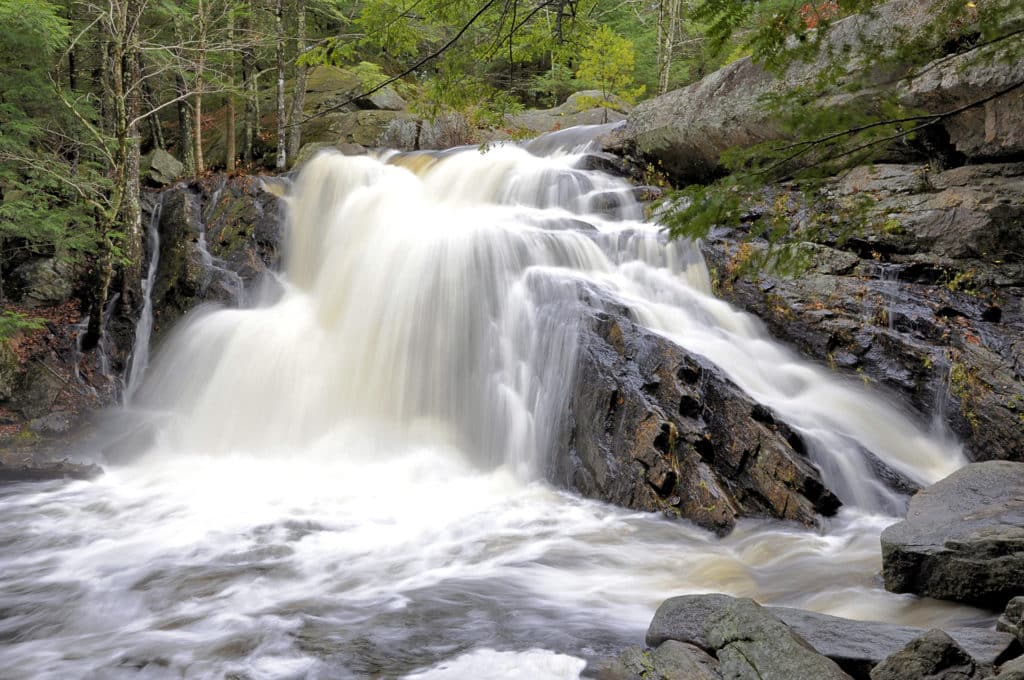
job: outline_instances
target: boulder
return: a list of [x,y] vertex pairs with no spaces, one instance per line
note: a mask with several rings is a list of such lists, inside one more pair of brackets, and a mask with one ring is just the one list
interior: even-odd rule
[[871,680],[967,680],[979,677],[977,667],[973,659],[946,633],[936,628],[913,640],[902,649],[888,657],[872,670],[870,676]]
[[985,676],[984,680],[1024,680],[1024,656],[1012,660],[1000,666],[993,675]]
[[31,420],[28,427],[32,432],[43,433],[54,433],[58,434],[70,431],[74,423],[75,415],[68,411],[54,411],[42,417]]
[[15,396],[14,403],[17,409],[25,418],[30,420],[46,416],[65,386],[65,382],[44,364],[40,362],[31,362],[27,368],[20,389]]
[[814,678],[818,680],[841,680],[850,678],[835,662],[818,653],[802,638],[768,611],[752,600],[745,598],[734,600],[709,618],[705,630],[708,644],[715,650],[723,678],[759,680],[791,680],[795,678]]
[[[630,113],[620,141],[652,160],[680,182],[703,182],[722,172],[719,161],[723,150],[786,138],[787,130],[771,121],[760,99],[781,94],[814,82],[835,56],[847,70],[840,82],[857,86],[849,93],[817,100],[823,108],[843,104],[874,106],[878,87],[887,88],[907,107],[942,113],[1003,91],[1010,84],[1021,81],[1021,62],[998,59],[1000,46],[991,48],[993,53],[943,57],[918,69],[919,76],[895,89],[890,85],[907,75],[898,68],[879,68],[870,58],[923,29],[938,10],[939,0],[894,0],[863,14],[846,17],[831,26],[815,59],[797,60],[779,77],[744,57],[688,86],[641,103]],[[1018,156],[1024,148],[1024,135],[1021,131],[1022,93],[1019,89],[942,122],[944,133],[960,154],[977,159]],[[902,143],[886,151],[891,158],[909,158],[919,154]]]
[[18,383],[18,379],[21,372],[20,362],[17,355],[12,348],[9,341],[5,338],[0,338],[0,402],[8,401],[13,397],[16,391]]
[[[768,611],[788,626],[819,653],[833,660],[847,673],[856,678],[866,680],[872,668],[910,642],[925,633],[925,629],[879,622],[849,620],[824,614],[785,607],[767,607]],[[712,648],[704,633],[708,620],[736,599],[721,593],[672,597],[660,605],[647,631],[646,644],[653,648],[670,639],[691,644],[705,650]],[[947,631],[981,666],[990,668],[1019,653],[1019,647],[1010,634],[975,628],[955,628]]]
[[143,165],[143,171],[145,178],[155,186],[163,186],[171,184],[184,174],[184,165],[170,154],[162,149],[157,148],[145,158]]
[[602,680],[722,680],[718,661],[697,647],[668,639],[654,650],[646,650],[636,647],[628,649],[615,660],[601,669],[598,677]]
[[403,111],[407,106],[407,102],[392,88],[387,86],[367,96],[357,99],[356,103],[360,108],[369,109],[393,111]]
[[39,307],[56,305],[69,300],[73,292],[74,274],[71,264],[60,257],[49,257],[45,258],[34,258],[16,267],[10,275],[8,285],[11,295],[27,307]]
[[1011,599],[1008,603],[1003,613],[996,622],[996,630],[1012,634],[1024,646],[1024,596],[1018,596]]
[[752,401],[713,364],[631,321],[628,310],[597,289],[580,289],[583,325],[569,410],[557,450],[567,453],[556,458],[551,473],[553,481],[585,496],[640,510],[657,510],[689,519],[719,532],[728,532],[741,516],[768,516],[815,525],[822,514],[834,514],[840,501],[824,487],[817,469],[800,453],[801,441],[783,424],[775,421],[768,410]]
[[0,482],[46,481],[64,479],[90,480],[100,475],[104,472],[98,465],[87,463],[75,463],[66,459],[59,462],[28,465],[6,465],[0,462]]
[[536,133],[543,133],[567,128],[579,125],[596,125],[623,121],[632,107],[625,101],[615,96],[605,97],[599,90],[588,90],[571,94],[564,103],[551,109],[534,109],[507,116],[506,123],[509,127]]
[[885,529],[881,536],[884,582],[887,589],[894,592],[907,592],[1001,609],[1010,599],[1024,591],[1024,463],[1005,461],[988,461],[967,466],[914,496],[911,500],[906,519]]

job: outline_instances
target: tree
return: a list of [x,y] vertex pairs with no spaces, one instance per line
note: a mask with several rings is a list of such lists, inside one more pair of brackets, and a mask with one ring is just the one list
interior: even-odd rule
[[607,25],[601,25],[592,36],[581,56],[580,64],[576,74],[579,80],[592,83],[601,91],[604,105],[614,96],[620,97],[628,102],[632,102],[643,93],[645,86],[633,86],[633,73],[635,61],[633,45],[630,41],[618,35]]

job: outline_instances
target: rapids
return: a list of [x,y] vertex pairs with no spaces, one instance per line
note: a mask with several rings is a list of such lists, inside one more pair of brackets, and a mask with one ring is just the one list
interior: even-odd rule
[[[672,594],[718,591],[850,617],[931,626],[976,624],[987,616],[974,609],[887,593],[881,587],[878,537],[904,503],[873,477],[864,450],[920,482],[933,482],[964,463],[958,445],[915,422],[883,397],[802,361],[769,338],[758,321],[712,296],[704,261],[693,244],[666,241],[657,224],[645,221],[625,182],[578,166],[596,131],[573,129],[520,146],[364,157],[319,154],[297,174],[286,198],[288,244],[284,270],[241,308],[196,310],[157,351],[116,426],[151,433],[143,451],[96,481],[0,488],[0,669],[10,678],[293,678],[402,677],[574,678],[594,672],[585,664],[639,643],[657,605]],[[723,539],[681,521],[618,509],[551,488],[544,480],[556,427],[572,379],[579,322],[573,310],[581,281],[627,303],[640,323],[711,359],[753,398],[771,407],[802,433],[825,479],[847,506],[819,532],[772,521],[746,520]]]

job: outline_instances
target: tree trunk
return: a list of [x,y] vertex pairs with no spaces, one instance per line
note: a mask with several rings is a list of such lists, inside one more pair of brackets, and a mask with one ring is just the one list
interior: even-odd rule
[[658,49],[657,54],[658,76],[658,94],[665,94],[669,89],[671,66],[674,55],[675,44],[678,31],[680,8],[680,0],[660,0],[658,22]]
[[202,175],[205,171],[205,166],[203,152],[202,128],[203,124],[202,118],[203,114],[203,79],[206,55],[205,51],[207,34],[204,0],[198,0],[197,5],[196,25],[198,32],[198,42],[195,65],[194,121],[193,142],[196,175]]
[[287,163],[287,157],[285,87],[285,70],[284,47],[285,40],[283,16],[283,0],[276,0],[275,15],[276,42],[277,82],[277,146],[276,169],[282,171],[286,169]]
[[[301,142],[301,132],[307,76],[307,67],[301,64],[297,64],[291,111],[289,119],[289,132],[287,150],[288,155],[293,161],[297,157]],[[296,0],[296,26],[297,56],[303,55],[307,51],[306,38],[306,0]]]
[[[228,173],[233,173],[236,169],[236,158],[237,154],[236,145],[234,75],[235,60],[233,52],[228,57],[229,62],[227,70],[227,79],[226,119],[225,132],[226,138],[225,161],[225,168]],[[234,44],[236,35],[233,15],[229,14],[228,36],[230,41]]]
[[177,105],[178,119],[178,148],[180,159],[183,164],[186,175],[194,176],[196,172],[192,134],[193,127],[191,106],[186,97],[187,91],[187,84],[180,73],[175,76],[176,95],[180,98]]
[[254,43],[252,38],[254,5],[250,1],[247,12],[242,16],[242,28],[245,35],[241,56],[242,82],[244,97],[243,144],[242,155],[245,162],[249,164],[253,163],[255,154],[255,143],[258,133],[258,125],[257,95],[255,79],[256,68]]

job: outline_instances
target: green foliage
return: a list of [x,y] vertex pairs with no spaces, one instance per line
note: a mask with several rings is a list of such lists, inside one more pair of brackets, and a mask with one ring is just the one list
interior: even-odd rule
[[580,63],[576,73],[578,80],[592,84],[601,91],[605,101],[615,94],[628,102],[634,102],[646,89],[643,85],[635,86],[633,80],[635,60],[633,44],[628,40],[618,35],[608,25],[602,25],[595,32],[582,52]]
[[45,320],[40,318],[30,317],[20,312],[4,311],[0,315],[0,342],[16,334],[25,331],[33,331],[43,328],[45,324]]

